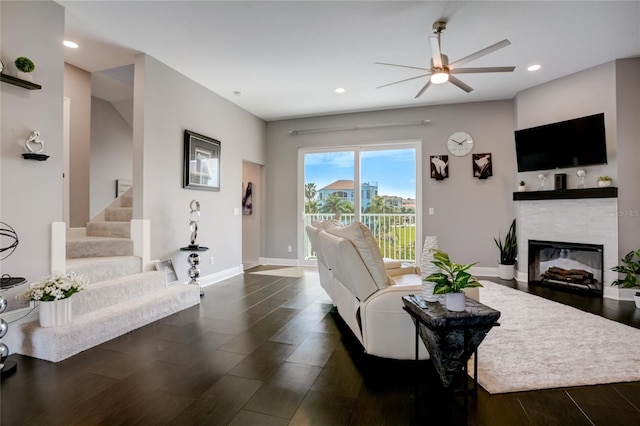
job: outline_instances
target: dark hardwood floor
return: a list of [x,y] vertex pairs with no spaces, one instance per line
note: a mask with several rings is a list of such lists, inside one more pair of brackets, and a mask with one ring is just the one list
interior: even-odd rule
[[[430,362],[394,361],[367,356],[340,320],[317,281],[317,274],[303,277],[245,274],[206,289],[202,304],[151,324],[56,364],[27,357],[11,355],[18,364],[18,372],[2,380],[0,421],[3,426],[18,425],[339,425],[640,425],[640,383],[636,382],[491,395],[480,388],[476,397],[469,397],[466,411],[463,396],[444,392]],[[640,328],[640,315],[631,302],[604,301],[510,282],[500,283],[541,295]]]

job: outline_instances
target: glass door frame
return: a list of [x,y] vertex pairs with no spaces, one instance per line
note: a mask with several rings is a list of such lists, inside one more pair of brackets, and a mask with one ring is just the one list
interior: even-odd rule
[[354,208],[355,220],[360,220],[361,208],[360,153],[364,151],[374,151],[404,149],[415,149],[416,201],[416,231],[415,264],[419,267],[422,248],[422,204],[422,140],[411,140],[393,141],[378,143],[319,147],[307,147],[298,149],[297,185],[297,209],[299,213],[297,231],[297,258],[300,266],[317,266],[316,259],[304,259],[304,245],[306,232],[304,228],[305,208],[304,188],[305,154],[337,152],[354,152],[354,182],[355,196]]

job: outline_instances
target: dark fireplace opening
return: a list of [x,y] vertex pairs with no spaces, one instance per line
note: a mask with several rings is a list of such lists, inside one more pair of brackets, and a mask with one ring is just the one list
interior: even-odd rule
[[602,297],[603,291],[603,245],[529,240],[528,245],[528,261],[529,283],[559,288],[565,290],[589,294]]

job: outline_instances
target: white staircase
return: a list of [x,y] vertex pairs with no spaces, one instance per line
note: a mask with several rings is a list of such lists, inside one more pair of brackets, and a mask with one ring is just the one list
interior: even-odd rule
[[76,231],[70,233],[62,247],[66,248],[66,269],[87,277],[89,283],[88,288],[72,297],[72,321],[66,325],[46,328],[40,327],[37,317],[21,324],[13,346],[18,353],[50,361],[57,362],[157,320],[200,303],[200,291],[198,286],[178,283],[167,285],[164,273],[155,271],[145,271],[148,267],[140,256],[134,256],[136,242],[132,238],[132,205],[130,195],[126,193],[120,199],[120,205],[111,206],[99,215],[100,219],[87,224],[85,236]]

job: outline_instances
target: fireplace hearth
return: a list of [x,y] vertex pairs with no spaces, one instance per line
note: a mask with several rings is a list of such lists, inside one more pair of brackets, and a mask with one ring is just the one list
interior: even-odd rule
[[603,245],[547,241],[529,240],[528,245],[528,267],[530,284],[543,285],[569,291],[584,293],[601,297],[603,293]]

